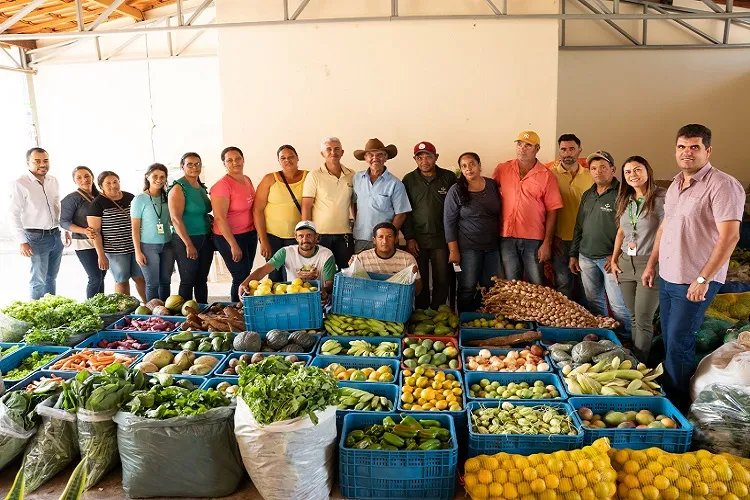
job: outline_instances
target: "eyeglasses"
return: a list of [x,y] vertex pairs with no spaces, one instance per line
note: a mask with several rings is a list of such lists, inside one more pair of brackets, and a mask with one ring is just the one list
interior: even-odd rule
[[198,168],[202,167],[202,163],[201,162],[191,163],[193,162],[188,162],[183,165],[187,168],[191,168],[195,167]]

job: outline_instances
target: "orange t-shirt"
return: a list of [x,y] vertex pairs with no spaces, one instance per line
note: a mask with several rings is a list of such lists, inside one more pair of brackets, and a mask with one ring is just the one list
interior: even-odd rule
[[502,202],[502,212],[500,233],[502,237],[509,237],[539,240],[543,240],[545,236],[546,211],[559,210],[563,205],[556,176],[539,161],[521,180],[519,171],[518,160],[514,159],[497,165],[492,178],[498,183]]

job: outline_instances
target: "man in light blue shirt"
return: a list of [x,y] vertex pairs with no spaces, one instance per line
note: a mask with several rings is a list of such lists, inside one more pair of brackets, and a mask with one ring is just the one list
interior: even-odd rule
[[397,148],[393,144],[386,146],[377,138],[368,141],[364,149],[354,151],[355,158],[368,164],[368,169],[364,171],[355,173],[353,181],[353,206],[355,217],[354,231],[355,247],[355,253],[372,248],[373,244],[371,236],[373,228],[378,224],[384,222],[390,222],[399,230],[406,219],[407,212],[411,212],[411,206],[403,183],[386,169],[385,162],[397,155]]

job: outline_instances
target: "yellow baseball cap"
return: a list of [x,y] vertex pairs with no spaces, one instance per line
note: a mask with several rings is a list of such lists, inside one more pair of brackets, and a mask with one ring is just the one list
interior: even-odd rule
[[518,142],[519,141],[527,143],[533,145],[540,145],[540,139],[537,133],[533,131],[524,131],[519,134],[517,138],[514,142]]

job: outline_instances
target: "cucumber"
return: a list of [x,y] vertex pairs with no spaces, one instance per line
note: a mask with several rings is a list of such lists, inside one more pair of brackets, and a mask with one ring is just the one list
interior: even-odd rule
[[85,465],[87,457],[83,457],[72,473],[60,498],[60,500],[80,500],[83,494],[86,477],[86,469]]
[[15,478],[12,486],[10,490],[4,500],[24,500],[25,480],[23,473],[24,468],[22,464]]

